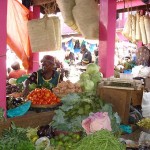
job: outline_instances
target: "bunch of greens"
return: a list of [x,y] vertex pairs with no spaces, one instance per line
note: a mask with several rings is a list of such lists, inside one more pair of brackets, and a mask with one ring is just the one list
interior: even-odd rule
[[13,122],[11,125],[11,128],[10,128],[6,130],[4,130],[3,134],[0,140],[0,150],[35,150],[35,148],[34,144],[30,142],[30,141],[26,135],[26,129],[18,127],[17,128]]
[[61,100],[63,104],[61,107],[60,105],[58,110],[55,110],[55,114],[53,118],[52,125],[52,126],[58,130],[65,131],[75,132],[82,131],[83,129],[81,124],[82,120],[88,117],[91,112],[95,113],[96,112],[100,111],[103,105],[103,101],[97,96],[89,93],[84,93],[80,94],[72,93],[73,94],[69,94],[62,98]]
[[115,137],[113,133],[107,130],[102,130],[98,131],[94,133],[87,136],[86,136],[77,143],[73,145],[71,149],[74,150],[126,150],[125,145],[121,144],[119,140]]

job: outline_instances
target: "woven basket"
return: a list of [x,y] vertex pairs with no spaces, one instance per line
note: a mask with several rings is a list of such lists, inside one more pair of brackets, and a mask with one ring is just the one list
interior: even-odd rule
[[34,19],[28,22],[28,29],[29,35],[32,51],[33,52],[39,52],[46,51],[59,50],[61,47],[61,40],[60,21],[58,17],[52,16],[54,17],[49,17],[45,16],[44,18],[40,19]]
[[78,28],[73,17],[72,10],[75,5],[75,0],[56,0],[56,1],[61,12],[65,23],[70,27],[72,28],[70,29],[74,29],[73,30],[78,32]]
[[99,39],[99,8],[97,3],[93,0],[75,0],[76,4],[73,9],[74,10],[72,10],[75,21],[79,29],[79,30],[86,39],[92,39],[94,40]]

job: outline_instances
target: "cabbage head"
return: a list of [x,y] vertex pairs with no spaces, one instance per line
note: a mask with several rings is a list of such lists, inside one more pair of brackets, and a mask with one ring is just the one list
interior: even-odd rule
[[94,89],[94,82],[90,80],[85,80],[83,83],[83,87],[84,91],[93,91]]
[[80,80],[84,81],[85,80],[90,80],[90,77],[88,73],[87,72],[83,72],[80,76]]
[[86,71],[87,73],[91,75],[91,74],[95,74],[95,73],[99,72],[99,66],[94,63],[89,63],[91,64],[88,64]]
[[101,73],[99,72],[96,73],[91,75],[91,79],[94,83],[99,82],[100,82],[102,77],[101,78]]

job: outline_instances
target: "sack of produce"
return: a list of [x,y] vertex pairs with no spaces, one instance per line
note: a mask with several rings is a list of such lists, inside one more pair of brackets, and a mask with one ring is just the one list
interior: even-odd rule
[[84,37],[84,38],[89,39],[99,39],[99,7],[97,3],[96,4],[95,0],[75,0],[76,5],[74,6],[73,10],[72,10],[75,21],[80,31]]
[[140,27],[142,40],[143,44],[147,44],[147,39],[146,32],[144,24],[144,16],[140,16]]
[[74,19],[72,12],[72,10],[75,5],[75,0],[56,0],[56,1],[61,12],[65,23],[75,31],[78,31],[78,28]]
[[61,39],[60,22],[59,18],[54,16],[50,17],[45,16],[41,19],[34,19],[29,21],[28,24],[28,29],[29,35],[32,51],[33,52],[38,52],[54,50],[59,50],[61,47]]
[[150,43],[150,18],[148,14],[144,16],[144,23],[145,29],[147,40],[148,43]]
[[141,40],[141,35],[140,26],[139,21],[140,23],[140,14],[138,13],[136,13],[136,39],[137,41]]

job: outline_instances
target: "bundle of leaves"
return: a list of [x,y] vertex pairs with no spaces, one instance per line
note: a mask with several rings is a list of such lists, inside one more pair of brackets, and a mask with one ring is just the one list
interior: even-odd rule
[[113,133],[107,130],[102,130],[98,131],[94,133],[87,136],[86,136],[77,143],[73,145],[71,149],[74,150],[102,150],[126,150],[125,145],[124,145],[118,140],[119,139],[115,137]]
[[35,150],[35,148],[34,144],[30,141],[26,135],[27,130],[23,128],[17,127],[16,127],[14,123],[12,123],[10,128],[6,130],[4,130],[4,131],[1,138],[0,139],[0,150]]
[[100,110],[103,104],[102,100],[98,97],[97,96],[83,93],[81,94],[71,93],[73,94],[69,94],[62,98],[61,100],[63,104],[61,107],[60,105],[58,110],[55,110],[55,114],[53,118],[52,125],[52,126],[58,130],[75,132],[82,131],[83,129],[81,125],[82,120],[86,118],[89,114],[91,112],[96,112]]

